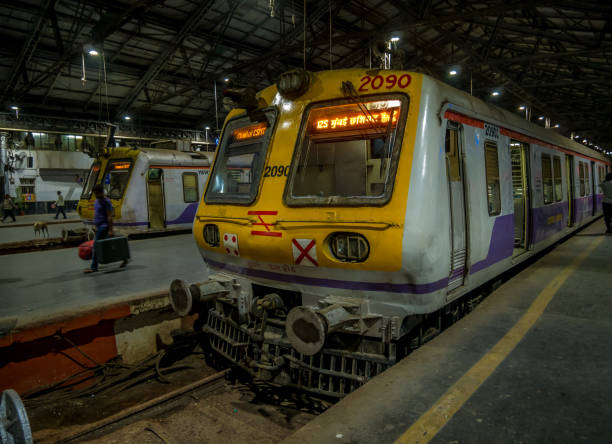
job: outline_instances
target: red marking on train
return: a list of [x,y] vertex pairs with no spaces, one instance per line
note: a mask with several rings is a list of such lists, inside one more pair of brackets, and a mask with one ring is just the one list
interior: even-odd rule
[[278,237],[282,237],[282,232],[277,232],[269,231],[271,232],[263,231],[251,231],[251,234],[254,235],[265,236]]
[[258,217],[260,221],[259,223],[253,223],[253,225],[263,225],[268,232],[270,231],[269,226],[271,226],[271,224],[266,223],[261,216],[258,216]]
[[172,169],[210,169],[210,167],[208,166],[201,166],[191,165],[179,166],[159,165],[150,165],[149,169],[150,168]]
[[[573,155],[598,162],[603,162],[602,160],[580,153],[566,149],[532,137],[524,135],[515,131],[500,127],[500,134],[511,137],[522,142],[535,144],[564,152]],[[480,120],[473,118],[451,111],[447,110],[444,116],[445,118],[471,126],[483,129],[484,127],[484,122]]]
[[471,126],[479,128],[484,128],[484,122],[467,116],[450,111],[445,111],[445,118]]
[[282,237],[282,233],[280,232],[271,231],[270,227],[272,227],[274,223],[268,223],[261,217],[269,215],[272,216],[278,214],[278,211],[269,210],[257,211],[248,211],[248,215],[257,215],[260,222],[254,222],[253,225],[256,226],[263,226],[266,231],[261,231],[255,230],[251,231],[251,235],[267,236],[278,237]]
[[308,259],[314,266],[318,266],[318,262],[312,257],[308,254],[311,249],[315,246],[315,241],[314,239],[308,244],[303,248],[297,240],[293,238],[292,243],[300,252],[299,256],[295,259],[295,263],[299,265],[303,259]]

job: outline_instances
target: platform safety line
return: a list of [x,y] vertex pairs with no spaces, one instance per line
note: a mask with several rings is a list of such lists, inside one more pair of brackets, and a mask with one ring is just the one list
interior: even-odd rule
[[540,317],[556,293],[568,278],[603,240],[603,236],[594,241],[554,278],[549,283],[538,295],[525,313],[513,327],[500,339],[496,345],[475,364],[426,412],[415,422],[396,440],[394,444],[426,444],[432,439],[506,358]]

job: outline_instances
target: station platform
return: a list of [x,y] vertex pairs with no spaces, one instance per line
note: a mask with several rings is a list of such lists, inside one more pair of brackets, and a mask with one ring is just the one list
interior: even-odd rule
[[130,241],[131,260],[126,268],[119,268],[117,264],[101,265],[99,273],[87,274],[82,273],[91,263],[80,259],[76,248],[26,253],[0,257],[0,331],[8,325],[12,328],[19,328],[42,323],[47,319],[65,318],[77,313],[140,297],[144,294],[166,291],[173,279],[183,279],[190,282],[206,279],[206,269],[191,234],[185,234],[158,238]]
[[178,317],[172,310],[167,293],[172,279],[182,279],[188,282],[205,281],[208,273],[191,233],[157,238],[130,241],[131,260],[126,268],[119,268],[119,264],[101,265],[98,273],[84,274],[90,263],[79,258],[77,248],[73,248],[0,256],[0,389],[13,388],[22,394],[45,387],[83,370],[121,356],[124,362],[135,362],[159,350],[172,341],[172,332],[189,326],[190,319]]
[[54,214],[38,214],[32,215],[16,216],[16,222],[12,222],[12,219],[8,218],[4,223],[0,223],[0,249],[5,243],[28,241],[37,238],[43,238],[42,235],[36,236],[33,230],[33,224],[36,222],[46,222],[48,230],[48,238],[57,238],[62,237],[62,228],[72,229],[85,228],[85,226],[75,212],[68,212],[66,220],[60,215],[59,219],[54,219]]
[[507,281],[491,294],[471,313],[397,364],[336,404],[283,442],[287,444],[354,443],[580,443],[610,442],[612,434],[612,270],[612,237],[603,235],[603,222],[597,220]]

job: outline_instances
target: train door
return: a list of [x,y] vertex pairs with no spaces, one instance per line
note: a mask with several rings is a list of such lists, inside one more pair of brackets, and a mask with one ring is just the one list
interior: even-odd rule
[[149,227],[152,229],[161,229],[165,228],[165,205],[164,198],[163,175],[163,170],[160,168],[149,168],[147,176],[147,197],[148,205]]
[[573,156],[566,154],[566,169],[568,176],[568,216],[567,223],[568,227],[574,226],[575,216],[575,206],[574,202],[575,186],[575,178],[573,166]]
[[461,129],[460,124],[452,121],[448,121],[446,130],[445,141],[448,187],[449,191],[451,223],[451,264],[449,274],[448,290],[449,292],[463,285],[466,273],[467,241],[467,223],[465,209],[465,194]]
[[513,256],[517,256],[527,251],[528,247],[529,209],[530,209],[528,175],[528,161],[529,157],[528,152],[529,148],[528,144],[522,143],[511,139],[510,144],[512,181],[514,212],[514,241]]

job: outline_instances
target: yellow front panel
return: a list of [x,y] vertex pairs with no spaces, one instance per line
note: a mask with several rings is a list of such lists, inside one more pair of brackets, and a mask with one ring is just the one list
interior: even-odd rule
[[[288,207],[283,202],[283,194],[288,177],[278,175],[261,178],[257,197],[251,206],[201,203],[194,226],[194,235],[200,247],[228,255],[223,239],[225,233],[237,235],[239,257],[255,262],[260,266],[263,261],[271,270],[286,271],[296,265],[292,239],[315,239],[318,266],[323,267],[359,270],[396,271],[401,268],[402,237],[420,98],[421,75],[410,73],[411,81],[407,87],[382,88],[368,93],[404,93],[410,97],[410,101],[392,197],[387,204],[379,207],[371,206],[347,207],[322,206],[314,207]],[[275,104],[279,111],[276,129],[270,144],[265,165],[269,167],[290,166],[305,109],[310,103],[342,98],[341,86],[343,81],[351,81],[356,88],[360,87],[366,71],[355,69],[315,73],[308,91],[296,101],[282,99],[273,86],[263,91],[260,96],[269,104]],[[333,257],[326,243],[328,236],[334,232],[353,232],[362,234],[370,244],[369,258],[363,263],[343,263]],[[214,223],[220,228],[221,246],[212,248],[203,240],[203,228],[206,223]],[[406,72],[380,71],[384,77],[394,73],[398,78]]]
[[[115,159],[132,159],[132,171],[139,153],[137,149],[129,148],[113,148],[110,154],[105,154],[98,157],[94,162],[99,162],[101,165],[100,173],[97,179],[96,183],[102,183],[108,162]],[[79,199],[78,209],[81,219],[91,220],[94,216],[94,209],[95,197],[93,193],[92,193],[89,199]],[[121,216],[121,210],[125,196],[127,195],[127,189],[131,180],[131,173],[124,193],[121,199],[111,199],[114,211],[114,219],[119,219]]]

